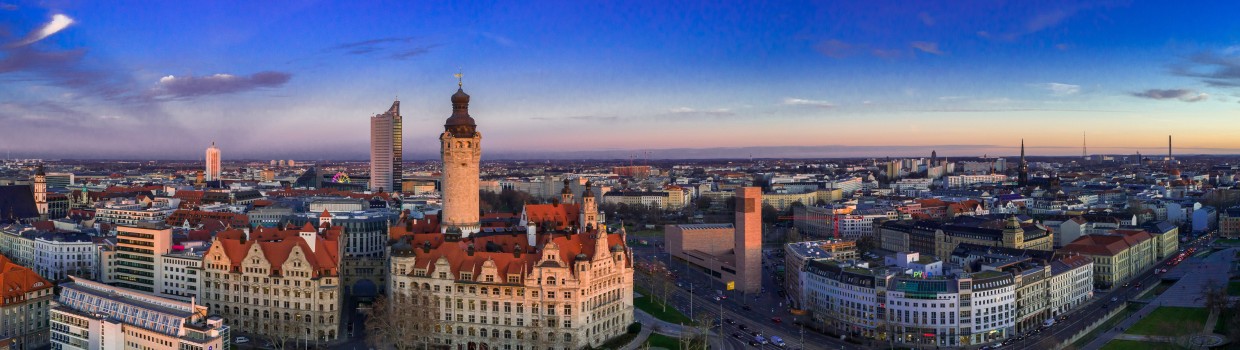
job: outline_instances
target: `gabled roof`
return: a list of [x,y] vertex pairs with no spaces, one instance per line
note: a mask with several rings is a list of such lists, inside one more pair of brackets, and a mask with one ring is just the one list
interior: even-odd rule
[[[543,229],[549,229],[562,230],[572,227],[579,227],[580,204],[527,204],[525,207],[525,214],[527,222],[536,224]],[[544,223],[552,223],[552,225],[544,228]]]
[[17,303],[22,301],[21,297],[30,292],[53,287],[51,282],[40,276],[30,269],[16,264],[10,261],[5,255],[0,254],[0,306],[7,306],[11,303]]
[[[343,231],[342,227],[336,225],[321,233],[308,224],[301,229],[287,229],[258,227],[251,231],[247,240],[244,231],[236,229],[222,231],[217,234],[214,244],[219,244],[230,261],[234,269],[239,268],[250,249],[257,245],[270,265],[273,274],[281,273],[281,268],[290,255],[294,247],[299,247],[306,255],[316,277],[326,276],[338,276],[339,260],[339,239]],[[315,232],[315,249],[311,249],[308,243],[299,236],[303,232]]]

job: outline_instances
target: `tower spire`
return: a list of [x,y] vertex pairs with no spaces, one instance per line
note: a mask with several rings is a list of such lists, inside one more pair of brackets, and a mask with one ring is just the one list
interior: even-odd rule
[[458,73],[454,74],[454,75],[458,80],[458,88],[463,88],[463,78],[462,80],[463,75],[462,70],[461,72],[460,67],[458,67]]

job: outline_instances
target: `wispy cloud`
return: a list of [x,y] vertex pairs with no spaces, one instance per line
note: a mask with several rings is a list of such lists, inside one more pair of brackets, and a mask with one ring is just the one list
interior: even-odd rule
[[417,43],[417,38],[413,37],[389,37],[387,38],[379,38],[339,44],[328,48],[327,51],[331,51],[340,52],[351,55],[375,55],[381,57],[397,60],[405,60],[426,54],[440,45],[434,44],[421,44]]
[[55,14],[49,22],[41,26],[37,29],[29,33],[21,40],[7,45],[7,47],[12,48],[20,47],[32,44],[46,38],[63,30],[75,22],[73,19],[63,14]]
[[1210,97],[1208,94],[1190,89],[1150,89],[1145,91],[1133,93],[1130,95],[1137,97],[1159,100],[1164,100],[1175,99],[1186,102],[1197,102],[1206,100]]
[[919,20],[924,24],[927,26],[934,26],[936,23],[935,19],[928,13],[926,12],[920,12],[918,15]]
[[175,98],[186,98],[211,95],[228,94],[264,88],[270,88],[282,86],[291,79],[291,74],[283,72],[265,71],[246,76],[239,76],[228,74],[218,74],[200,77],[188,76],[177,77],[170,74],[160,79],[157,86],[152,92],[155,96]]
[[938,44],[934,42],[920,41],[915,41],[910,43],[910,47],[923,52],[936,55],[944,55],[945,53],[939,49]]
[[1173,65],[1170,69],[1172,74],[1188,77],[1199,78],[1203,82],[1211,86],[1222,87],[1240,87],[1240,48],[1232,47],[1216,52],[1204,52],[1191,56],[1188,61]]
[[1015,28],[1008,28],[997,33],[993,33],[989,31],[980,31],[976,33],[979,37],[996,40],[1008,41],[1012,41],[1024,36],[1040,32],[1057,26],[1081,11],[1097,5],[1098,4],[1081,4],[1051,9],[1037,13],[1032,16]]
[[832,103],[827,101],[796,98],[789,97],[783,99],[782,104],[788,106],[805,106],[821,108],[832,108],[836,106]]
[[736,114],[727,108],[705,109],[698,109],[687,107],[672,108],[668,113],[673,115],[692,116],[731,116]]
[[1030,84],[1037,88],[1047,90],[1052,96],[1066,96],[1078,94],[1081,88],[1079,85],[1051,82],[1047,83],[1042,83]]
[[16,5],[8,3],[0,3],[0,10],[12,11],[16,11],[20,8]]

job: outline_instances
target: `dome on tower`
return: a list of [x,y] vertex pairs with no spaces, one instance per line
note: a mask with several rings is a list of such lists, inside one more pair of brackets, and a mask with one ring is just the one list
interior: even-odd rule
[[450,128],[456,126],[476,126],[474,119],[468,115],[468,105],[471,97],[468,94],[464,93],[462,89],[459,89],[451,98],[453,106],[453,114],[446,120],[445,127]]
[[458,91],[452,95],[451,99],[452,103],[457,104],[465,104],[469,103],[470,96],[462,91],[464,90],[458,87]]

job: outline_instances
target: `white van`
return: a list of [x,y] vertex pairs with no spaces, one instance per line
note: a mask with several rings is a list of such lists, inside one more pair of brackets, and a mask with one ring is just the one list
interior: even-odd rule
[[1054,318],[1050,318],[1044,321],[1044,327],[1050,327],[1055,324],[1055,320]]

